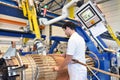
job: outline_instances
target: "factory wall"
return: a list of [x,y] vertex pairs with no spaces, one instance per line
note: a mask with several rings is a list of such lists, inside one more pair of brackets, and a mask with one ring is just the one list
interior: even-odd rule
[[101,10],[103,13],[104,14],[105,14],[106,19],[108,23],[109,23],[115,33],[115,31],[120,31],[120,21],[119,23],[120,19],[120,0],[110,0],[108,1],[107,1],[103,3],[99,4],[99,6]]
[[[120,0],[111,0],[107,1],[98,5],[101,10],[105,16],[106,19],[108,23],[111,27],[114,33],[117,31],[119,31],[120,33],[120,21],[119,23],[120,19]],[[105,43],[109,46],[107,47],[111,47],[113,49],[118,49],[119,48],[115,41],[108,40],[104,39]]]

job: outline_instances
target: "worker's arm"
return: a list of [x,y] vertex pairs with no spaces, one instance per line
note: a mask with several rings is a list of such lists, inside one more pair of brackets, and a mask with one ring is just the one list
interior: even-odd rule
[[72,55],[66,55],[64,62],[59,66],[55,66],[54,69],[56,71],[62,70],[64,67],[68,65],[68,63],[70,63],[72,59]]

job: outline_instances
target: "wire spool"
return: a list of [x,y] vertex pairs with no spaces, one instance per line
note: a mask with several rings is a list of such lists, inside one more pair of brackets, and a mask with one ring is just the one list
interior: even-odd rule
[[[4,73],[3,74],[4,78],[2,79],[4,80],[67,80],[68,78],[67,68],[64,69],[58,72],[53,70],[53,67],[56,66],[61,65],[64,60],[64,59],[65,58],[56,56],[52,56],[46,55],[48,56],[36,54],[28,54],[30,55],[20,56],[19,55],[12,57],[12,58],[8,60],[6,59],[4,63],[6,65],[1,65],[3,66],[7,69],[3,70],[2,71],[2,72],[0,70],[0,73]],[[13,68],[17,69],[16,70],[15,73],[20,76],[15,76],[14,78],[10,77],[10,79],[9,78],[9,76],[7,76],[9,73],[10,71],[12,75],[12,71],[14,73],[12,69]],[[24,65],[25,65],[29,66],[25,69],[24,68],[22,69],[18,69],[16,68],[20,67]],[[7,70],[8,69],[7,66],[11,66],[11,69]]]
[[[100,67],[100,63],[99,59],[96,54],[90,51],[86,51],[86,61],[87,65],[91,67],[95,67],[99,69]],[[92,73],[90,69],[88,69],[88,75],[93,76],[93,72],[94,72],[95,75],[98,71],[94,71],[93,69],[93,71]]]
[[47,79],[52,80],[56,80],[57,72],[53,71],[53,66],[56,66],[56,62],[55,61],[52,57],[48,56],[39,55],[35,54],[37,55],[31,55],[31,56],[34,60],[37,66],[38,73],[37,71],[38,74],[36,75],[37,79],[38,80],[49,80]]
[[53,67],[56,66],[57,66],[61,65],[64,60],[64,59],[63,57],[55,56],[45,56],[36,54],[32,54],[32,55],[21,56],[21,59],[23,64],[28,64],[29,66],[27,70],[26,68],[23,72],[25,79],[23,80],[35,80],[33,79],[38,80],[67,80],[68,78],[67,68],[66,68],[59,72],[53,71]]
[[[91,56],[85,55],[86,59],[86,64],[90,66],[95,67],[95,66],[94,63],[95,65],[93,58],[89,57]],[[87,71],[90,76],[91,74],[91,72],[88,68]]]
[[21,56],[21,60],[22,64],[27,64],[28,66],[28,68],[22,71],[21,74],[23,76],[21,76],[23,80],[34,80],[35,79],[36,69],[37,66],[33,59],[34,58],[32,58],[28,55],[24,56]]
[[86,59],[86,64],[93,67],[95,66],[94,63],[94,62],[93,58],[89,57],[91,56],[85,55]]
[[64,59],[63,57],[55,56],[46,56],[35,54],[31,54],[33,55],[29,55],[23,56],[21,57],[23,64],[27,64],[29,65],[28,70],[27,68],[24,72],[24,75],[25,79],[23,80],[35,80],[33,79],[38,80],[67,80],[68,77],[67,68],[66,68],[59,72],[55,71],[53,71],[53,67],[56,66],[61,65],[64,60]]
[[[62,70],[58,72],[53,70],[54,65],[55,66],[58,66],[62,64],[64,60],[64,58],[59,56],[52,55],[48,55],[44,56],[46,55],[32,54],[27,54],[29,55],[22,56],[18,56],[18,55],[14,57],[13,57],[9,60],[13,62],[12,63],[13,65],[17,65],[17,67],[23,66],[24,65],[28,65],[27,69],[24,69],[20,71],[15,72],[20,75],[18,76],[17,76],[15,80],[68,80],[68,76],[67,67],[66,67]],[[87,54],[86,58],[87,60],[87,64],[91,66],[94,66],[94,62],[91,57],[90,58]]]
[[22,74],[25,74],[23,75],[24,79],[22,80],[56,80],[57,76],[57,72],[55,71],[53,71],[53,66],[56,66],[56,62],[55,61],[52,57],[48,56],[44,56],[36,54],[32,54],[32,55],[21,56],[22,63],[24,64],[28,64],[28,68],[23,71]]

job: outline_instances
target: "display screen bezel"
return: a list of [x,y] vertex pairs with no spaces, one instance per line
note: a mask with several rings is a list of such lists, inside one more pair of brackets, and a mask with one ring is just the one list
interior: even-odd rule
[[[87,4],[87,5],[76,13],[77,17],[82,21],[83,25],[85,25],[88,29],[95,25],[101,21],[102,21],[101,17],[100,17],[91,5],[92,4]],[[96,23],[89,26],[88,26],[85,24],[89,21],[84,21],[84,20],[81,15],[82,13],[83,12],[89,8],[90,10],[91,8],[91,10],[94,14],[95,15],[92,17],[97,16],[99,19]],[[90,17],[90,19],[91,19],[91,18]]]

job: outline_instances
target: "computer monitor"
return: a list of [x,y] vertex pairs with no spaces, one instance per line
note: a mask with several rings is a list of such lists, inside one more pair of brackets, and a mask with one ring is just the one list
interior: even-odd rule
[[98,9],[97,7],[96,9],[96,5],[95,7],[92,2],[88,1],[89,2],[80,7],[76,13],[77,17],[81,20],[80,21],[85,27],[90,28],[103,20],[104,20],[104,19]]
[[83,11],[80,15],[85,22],[89,20],[95,15],[89,7],[88,10],[87,8],[84,12]]

